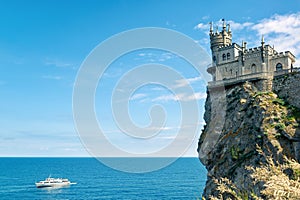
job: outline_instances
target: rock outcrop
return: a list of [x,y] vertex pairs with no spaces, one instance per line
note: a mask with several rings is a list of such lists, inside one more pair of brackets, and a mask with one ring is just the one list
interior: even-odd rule
[[200,161],[205,165],[208,171],[206,187],[202,198],[210,199],[299,199],[300,195],[300,166],[299,162],[300,158],[300,111],[299,107],[300,89],[300,74],[289,74],[272,80],[273,89],[262,91],[261,88],[257,88],[258,83],[248,82],[223,89],[212,89],[207,91],[207,98],[205,106],[205,113],[204,117],[206,124],[200,138],[198,148]]

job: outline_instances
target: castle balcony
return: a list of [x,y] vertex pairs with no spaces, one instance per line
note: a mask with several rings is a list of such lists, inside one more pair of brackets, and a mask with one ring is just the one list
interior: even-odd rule
[[207,68],[207,72],[211,74],[214,74],[216,70],[216,66],[215,65],[211,65],[211,63]]
[[288,69],[287,69],[271,72],[261,72],[248,74],[240,76],[233,78],[220,80],[218,81],[214,81],[208,82],[208,88],[226,87],[227,86],[234,85],[248,81],[256,81],[260,80],[273,79],[273,77],[282,76],[291,73],[300,72],[300,67],[296,67]]
[[258,73],[253,73],[240,76],[238,76],[234,78],[220,80],[218,81],[214,81],[208,82],[208,87],[210,88],[223,87],[231,85],[235,85],[243,82],[250,81],[255,81],[259,80],[268,79],[272,77],[273,77],[273,73],[265,72],[260,72]]

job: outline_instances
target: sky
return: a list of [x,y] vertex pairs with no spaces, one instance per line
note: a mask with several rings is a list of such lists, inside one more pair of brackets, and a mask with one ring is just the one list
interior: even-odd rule
[[[243,41],[247,41],[249,47],[259,46],[261,35],[264,35],[266,43],[272,45],[279,51],[290,50],[296,57],[300,57],[300,0],[286,1],[255,1],[251,0],[237,1],[163,0],[141,0],[61,1],[50,0],[38,1],[1,1],[0,12],[0,150],[0,156],[90,156],[80,139],[73,120],[72,97],[74,84],[79,69],[85,59],[94,48],[102,42],[114,35],[131,29],[147,27],[157,27],[171,29],[187,35],[204,48],[210,55],[208,31],[211,20],[217,26],[224,17],[231,25],[233,36],[233,41],[239,44]],[[199,129],[194,141],[184,156],[197,156],[197,141],[204,123],[202,119],[206,94],[205,83],[188,63],[179,57],[169,52],[158,50],[141,49],[124,55],[114,61],[99,82],[95,95],[95,110],[98,120],[103,126],[109,140],[117,147],[132,152],[141,151],[145,154],[167,146],[176,135],[180,122],[180,110],[179,101],[198,100],[199,120],[195,125]],[[132,95],[128,101],[131,118],[138,126],[147,126],[149,119],[148,112],[152,105],[159,104],[164,107],[167,117],[164,128],[160,129],[161,133],[152,140],[143,141],[128,137],[120,131],[114,121],[111,109],[111,97],[118,80],[135,67],[146,63],[158,63],[166,65],[178,71],[191,85],[196,93],[193,97],[182,94],[176,95],[160,86],[152,84],[138,88]],[[174,80],[174,87],[180,87],[183,83],[181,79]]]

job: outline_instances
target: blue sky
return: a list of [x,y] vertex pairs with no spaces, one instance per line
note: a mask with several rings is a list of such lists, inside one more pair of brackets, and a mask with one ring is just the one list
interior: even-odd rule
[[[300,1],[248,1],[208,1],[190,0],[184,1],[164,0],[140,1],[136,0],[110,1],[46,1],[1,1],[0,12],[0,123],[0,156],[89,156],[81,143],[74,127],[72,112],[72,91],[77,72],[85,57],[101,42],[115,34],[134,28],[149,27],[160,27],[172,29],[183,33],[192,38],[209,52],[208,29],[208,23],[212,21],[218,24],[223,17],[230,22],[233,32],[233,41],[240,44],[243,40],[248,42],[248,47],[259,46],[261,34],[265,35],[266,43],[273,45],[280,51],[291,50],[296,56],[300,57]],[[113,87],[121,76],[133,66],[151,62],[161,63],[173,67],[189,80],[198,96],[200,113],[203,114],[205,98],[205,84],[197,77],[197,73],[186,63],[176,56],[167,52],[148,50],[140,50],[129,54],[120,58],[114,62],[102,81],[96,96],[96,107],[98,119],[105,124],[104,129],[111,134],[110,139],[119,147],[131,150],[141,149],[144,144],[132,143],[133,139],[121,137],[116,125],[112,121],[112,116],[107,108]],[[147,125],[149,119],[140,117],[146,115],[151,104],[156,103],[161,103],[170,114],[164,131],[167,138],[172,138],[176,132],[179,111],[176,99],[171,93],[153,85],[140,88],[134,93],[130,102],[132,117],[139,125]],[[169,142],[156,141],[149,144],[145,151],[151,151],[164,146]],[[196,156],[196,139],[186,155],[191,156]],[[203,121],[199,121],[199,129],[203,125]]]

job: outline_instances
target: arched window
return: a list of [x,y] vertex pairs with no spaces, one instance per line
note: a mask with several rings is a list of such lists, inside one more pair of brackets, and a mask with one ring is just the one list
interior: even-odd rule
[[230,53],[227,53],[227,60],[230,60]]
[[216,63],[216,56],[213,56],[213,62]]
[[251,68],[251,72],[254,73],[256,73],[256,65],[254,64],[252,64]]
[[222,56],[222,60],[225,61],[226,59],[226,54],[223,54]]
[[281,62],[280,64],[279,62],[276,66],[276,71],[279,71],[283,69]]

